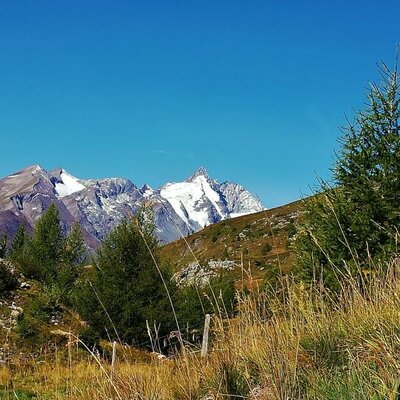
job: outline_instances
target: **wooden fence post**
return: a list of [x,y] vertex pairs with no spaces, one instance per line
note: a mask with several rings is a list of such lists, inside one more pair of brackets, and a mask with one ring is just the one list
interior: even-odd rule
[[210,325],[210,314],[206,314],[205,319],[203,336],[201,354],[201,356],[204,357],[207,355],[208,351],[208,344]]
[[111,368],[111,377],[113,377],[115,369],[116,357],[116,341],[113,341],[112,347],[112,351]]
[[146,320],[146,322],[147,332],[149,337],[152,350],[152,352],[155,352],[156,351],[155,348],[152,335],[151,332],[151,331],[148,320]]

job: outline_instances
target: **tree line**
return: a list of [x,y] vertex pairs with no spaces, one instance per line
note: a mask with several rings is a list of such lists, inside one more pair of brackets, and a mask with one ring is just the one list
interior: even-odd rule
[[[67,234],[61,222],[56,206],[52,204],[38,220],[32,234],[28,233],[24,226],[20,225],[6,255],[24,276],[38,282],[40,289],[19,319],[17,329],[21,337],[37,342],[41,340],[40,334],[43,323],[49,323],[52,315],[70,310],[76,311],[86,323],[78,333],[83,341],[93,345],[103,338],[109,340],[119,340],[125,343],[142,347],[149,347],[147,324],[156,331],[157,337],[164,338],[182,326],[180,334],[186,335],[185,339],[191,340],[194,328],[203,324],[205,314],[221,310],[231,315],[234,309],[235,293],[233,279],[222,274],[216,277],[205,288],[190,284],[179,288],[174,278],[171,265],[160,257],[159,246],[154,231],[154,223],[148,210],[140,210],[136,216],[122,221],[108,236],[93,255],[88,252],[80,226],[76,223]],[[155,347],[163,352],[169,345],[160,340]],[[43,343],[50,338],[42,336]]]

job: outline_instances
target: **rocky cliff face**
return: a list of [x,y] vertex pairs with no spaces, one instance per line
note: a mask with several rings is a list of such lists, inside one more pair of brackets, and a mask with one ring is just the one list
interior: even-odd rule
[[184,182],[168,183],[155,191],[148,185],[139,188],[128,179],[114,178],[95,180],[82,180],[74,177],[61,168],[49,172],[36,164],[0,180],[0,232],[6,232],[10,237],[14,234],[19,223],[24,223],[28,229],[32,229],[36,220],[52,202],[59,208],[61,219],[67,231],[74,222],[79,222],[83,228],[86,239],[90,247],[95,248],[122,219],[134,214],[144,202],[151,204],[154,212],[157,236],[161,242],[169,242],[226,218],[262,210],[262,204],[243,187],[235,183],[225,182],[221,184],[210,178],[203,167],[198,170]]

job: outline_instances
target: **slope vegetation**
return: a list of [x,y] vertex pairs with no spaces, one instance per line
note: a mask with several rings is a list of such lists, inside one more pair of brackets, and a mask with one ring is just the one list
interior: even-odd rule
[[297,201],[289,204],[256,213],[225,220],[207,227],[189,236],[163,246],[161,251],[164,258],[174,265],[175,270],[180,270],[195,262],[205,268],[214,260],[227,260],[238,270],[251,271],[253,278],[263,276],[266,271],[277,268],[285,272],[291,267],[290,243],[296,231],[295,224],[301,213],[302,201]]

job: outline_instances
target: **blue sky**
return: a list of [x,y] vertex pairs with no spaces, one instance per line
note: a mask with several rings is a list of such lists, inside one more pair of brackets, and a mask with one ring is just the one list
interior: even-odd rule
[[369,1],[175,0],[64,0],[0,0],[0,143],[1,149],[0,176],[4,176],[30,164],[38,163],[48,169],[61,166],[81,178],[116,176],[128,177],[139,186],[146,182],[155,187],[168,181],[181,181],[202,164],[219,181],[232,180],[243,184],[258,195],[267,207],[281,204],[298,198],[316,184],[316,176],[328,178],[344,117],[363,107],[368,82],[378,79],[376,63],[381,60],[393,64],[396,43],[400,42],[400,1]]

